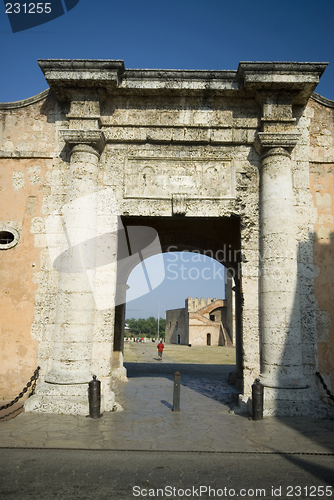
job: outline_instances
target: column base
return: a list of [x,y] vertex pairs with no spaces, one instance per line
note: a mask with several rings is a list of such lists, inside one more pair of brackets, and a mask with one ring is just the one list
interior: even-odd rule
[[[264,387],[264,400],[263,417],[285,417],[302,416],[314,418],[333,418],[333,408],[328,405],[323,403],[320,399],[319,394],[316,388],[298,389],[279,389]],[[238,402],[239,409],[234,413],[243,414],[248,413],[252,416],[252,399],[248,396],[240,394]]]
[[123,353],[120,351],[113,351],[112,356],[112,380],[115,381],[127,382],[128,380],[127,375],[127,371],[123,364]]
[[299,376],[292,378],[288,376],[285,377],[280,374],[274,373],[275,374],[269,373],[259,374],[260,381],[266,388],[270,388],[278,390],[291,390],[296,389],[296,390],[309,388],[310,384],[308,380],[305,380],[305,377]]
[[69,385],[84,384],[88,383],[92,380],[92,376],[90,372],[86,371],[87,372],[77,372],[73,370],[72,371],[58,370],[52,370],[46,374],[44,378],[45,382],[52,384],[60,385],[64,384],[65,385]]
[[306,416],[316,418],[325,418],[331,416],[333,410],[321,402],[317,391],[313,387],[295,389],[287,389],[264,387],[264,409],[263,414],[265,417],[272,416]]
[[[61,414],[78,415],[89,416],[88,388],[88,384],[73,384],[69,385],[61,384],[51,384],[47,382],[42,382],[37,387],[34,395],[27,399],[24,406],[24,411],[29,412]],[[101,413],[115,410],[115,394],[110,389],[110,384],[102,383],[101,406]]]

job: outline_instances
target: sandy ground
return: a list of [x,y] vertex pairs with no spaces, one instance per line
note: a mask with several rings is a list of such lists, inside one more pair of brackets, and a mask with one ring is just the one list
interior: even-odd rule
[[[186,345],[166,344],[163,354],[163,362],[168,363],[189,363],[235,365],[235,348],[231,348],[222,346],[194,346],[190,347]],[[124,351],[124,362],[136,362],[140,363],[153,362],[158,359],[157,350],[157,343],[149,342],[140,342],[126,341]]]

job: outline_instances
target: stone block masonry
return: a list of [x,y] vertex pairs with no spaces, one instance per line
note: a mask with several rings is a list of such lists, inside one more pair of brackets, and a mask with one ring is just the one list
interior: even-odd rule
[[[334,123],[332,102],[313,93],[327,64],[323,63],[241,62],[236,71],[128,70],[121,60],[39,60],[50,89],[22,102],[1,104],[0,151],[0,251],[2,259],[0,301],[1,328],[0,370],[1,398],[12,399],[30,377],[38,363],[42,369],[36,393],[25,406],[28,411],[88,414],[85,386],[94,373],[102,382],[104,410],[112,410],[114,403],[113,383],[127,378],[122,359],[127,277],[141,259],[155,253],[157,246],[142,242],[128,248],[128,260],[117,264],[117,257],[123,249],[117,230],[128,233],[131,226],[150,227],[157,236],[162,252],[188,250],[210,255],[226,267],[230,281],[228,295],[232,307],[226,316],[237,355],[237,378],[242,379],[241,409],[251,405],[251,385],[259,375],[265,387],[265,415],[325,414],[329,405],[314,375],[319,369],[330,388],[334,382],[332,300],[333,264],[332,237],[334,212],[332,181]],[[87,261],[81,260],[81,273],[66,268],[67,253],[54,262],[47,221],[50,216],[62,221],[52,233],[52,241],[61,241],[67,233],[70,252],[77,245],[112,233],[107,246],[93,246]],[[107,189],[115,204],[103,207],[103,218],[87,206],[68,219],[64,215],[69,205],[78,207],[85,196],[94,196],[102,202]],[[101,252],[108,255],[107,270],[101,265]],[[100,307],[104,295],[105,307]]]

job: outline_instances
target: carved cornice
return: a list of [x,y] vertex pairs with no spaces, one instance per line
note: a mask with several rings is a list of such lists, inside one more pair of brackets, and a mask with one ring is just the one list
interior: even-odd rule
[[94,92],[98,91],[107,92],[112,89],[117,88],[121,83],[125,70],[124,65],[124,61],[120,60],[79,60],[57,59],[49,59],[47,60],[38,60],[38,63],[50,87],[60,101],[69,101],[73,92],[77,92],[81,89],[87,93],[91,88]]
[[285,91],[294,93],[292,100],[292,104],[298,104],[305,105],[315,89],[320,79],[328,64],[329,63],[303,62],[240,62],[238,70],[239,77],[243,82],[243,87],[248,90],[252,90],[256,92],[270,91],[277,92]]
[[103,131],[99,130],[77,130],[68,129],[60,131],[62,137],[68,145],[72,147],[76,145],[81,144],[89,145],[97,149],[101,153],[105,146],[105,139]]
[[195,95],[211,93],[217,95],[233,96],[237,93],[241,96],[253,95],[261,91],[294,92],[293,104],[305,104],[318,84],[320,78],[328,63],[258,62],[240,62],[239,66],[237,71],[216,70],[147,70],[135,69],[125,70],[124,61],[120,60],[72,60],[50,59],[38,61],[41,68],[50,87],[60,101],[70,100],[73,93],[84,93],[96,92],[102,96],[115,93],[138,94],[145,92],[151,95],[158,92],[165,94]]

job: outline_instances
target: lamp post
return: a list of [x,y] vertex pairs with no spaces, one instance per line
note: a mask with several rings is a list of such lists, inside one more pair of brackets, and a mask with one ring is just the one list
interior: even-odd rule
[[159,337],[159,326],[160,310],[160,303],[158,303],[158,325],[157,329],[158,339]]

